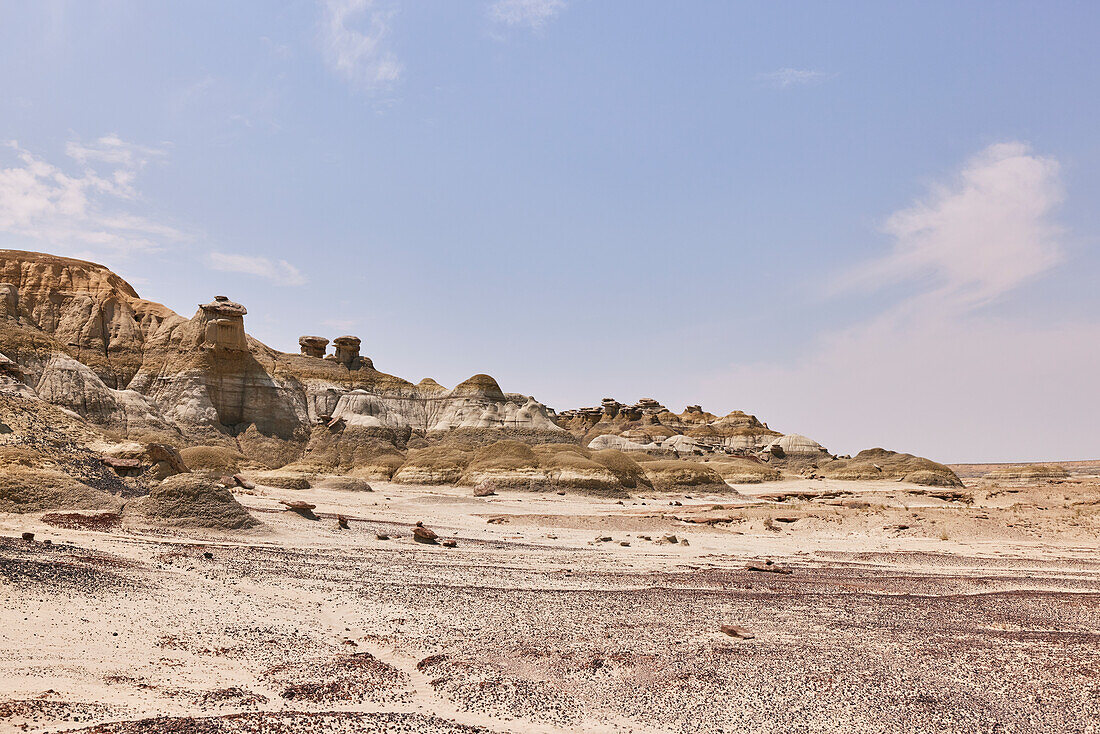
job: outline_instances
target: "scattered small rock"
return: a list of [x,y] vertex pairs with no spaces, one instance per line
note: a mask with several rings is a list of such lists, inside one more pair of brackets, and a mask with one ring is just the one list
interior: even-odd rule
[[382,541],[389,540],[390,536],[384,533],[377,533],[375,538]]
[[620,541],[620,546],[627,547],[631,546],[629,541]]
[[21,536],[23,540],[28,541],[33,541],[36,535],[32,532],[23,532]]
[[783,574],[790,574],[793,572],[788,567],[775,563],[769,559],[763,563],[755,562],[751,562],[746,566],[746,570],[761,572],[767,572]]
[[287,509],[296,513],[308,519],[316,520],[319,519],[313,511],[317,505],[300,500],[279,500]]
[[486,482],[483,482],[474,489],[473,496],[480,497],[492,496],[496,494],[492,486]]
[[742,639],[752,639],[756,636],[745,628],[738,625],[728,624],[722,624],[720,628],[721,632],[733,637],[736,637]]
[[457,541],[454,539],[446,539],[441,542],[444,547],[452,548],[457,547]]
[[668,535],[664,536],[663,541],[674,544],[679,543],[679,539],[673,533]]
[[255,489],[256,485],[252,482],[240,474],[234,474],[233,478],[238,486],[242,488],[250,490]]
[[337,515],[337,521],[339,529],[349,529],[349,520],[346,516],[342,515]]
[[599,536],[595,539],[596,541],[597,542],[610,542],[614,539],[613,538],[609,536]]
[[206,559],[213,559],[213,553],[209,551],[205,551],[204,553],[203,551],[203,557]]

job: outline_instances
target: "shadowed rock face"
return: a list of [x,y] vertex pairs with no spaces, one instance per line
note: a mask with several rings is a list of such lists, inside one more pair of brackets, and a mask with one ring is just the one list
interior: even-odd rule
[[0,283],[0,318],[18,318],[18,290],[13,284],[7,283]]

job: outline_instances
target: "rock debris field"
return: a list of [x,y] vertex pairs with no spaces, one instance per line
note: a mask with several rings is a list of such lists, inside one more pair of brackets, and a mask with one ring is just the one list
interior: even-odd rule
[[[1100,556],[1098,546],[1100,483],[1088,478],[1005,488],[973,482],[954,496],[900,483],[793,480],[741,488],[739,495],[649,495],[624,499],[504,490],[476,498],[469,488],[374,483],[374,492],[236,487],[233,495],[260,522],[247,529],[129,527],[107,512],[0,515],[0,731],[25,732],[741,732],[1095,732],[1100,718]],[[297,501],[313,505],[310,518],[287,506]],[[417,522],[435,538],[417,537]]]

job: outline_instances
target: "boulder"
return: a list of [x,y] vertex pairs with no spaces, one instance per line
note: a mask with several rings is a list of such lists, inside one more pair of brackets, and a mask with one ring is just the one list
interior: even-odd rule
[[240,474],[236,474],[232,477],[237,486],[247,490],[252,490],[256,488],[255,483],[249,480]]
[[288,510],[296,513],[308,519],[315,520],[319,519],[313,511],[317,505],[299,500],[279,500]]
[[414,527],[412,532],[415,540],[422,543],[435,544],[438,537],[435,532],[428,528],[424,527],[422,523],[418,522]]

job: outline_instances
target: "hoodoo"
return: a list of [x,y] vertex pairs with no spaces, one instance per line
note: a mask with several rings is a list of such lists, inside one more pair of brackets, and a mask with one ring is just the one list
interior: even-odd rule
[[303,355],[316,358],[322,358],[325,356],[329,339],[318,336],[303,336],[299,338],[299,344]]
[[[130,285],[102,265],[45,254],[0,250],[0,389],[48,402],[80,415],[90,423],[131,436],[184,445],[208,445],[230,440],[249,460],[273,467],[296,461],[307,467],[360,467],[372,477],[462,477],[476,449],[505,441],[509,459],[494,464],[494,450],[479,455],[473,475],[514,483],[576,482],[615,488],[634,472],[609,469],[607,450],[665,460],[699,457],[737,463],[733,476],[775,477],[780,469],[794,472],[880,477],[839,460],[811,439],[772,430],[751,415],[736,411],[720,418],[694,404],[678,415],[648,396],[628,405],[608,396],[598,407],[555,412],[528,395],[504,392],[494,377],[478,373],[449,390],[430,379],[416,384],[376,370],[371,360],[360,354],[361,338],[349,334],[332,339],[333,353],[326,356],[327,337],[300,336],[300,353],[288,354],[271,348],[246,335],[246,307],[220,294],[187,319],[160,305],[140,298]],[[654,486],[691,482],[716,483],[714,470],[660,468],[647,468]],[[569,452],[549,451],[513,470],[516,440],[534,446],[549,444],[572,447]],[[928,483],[959,482],[949,468],[920,459]],[[407,457],[411,447],[448,443],[455,449]],[[632,460],[614,460],[630,468]],[[911,470],[903,476],[925,477]]]

